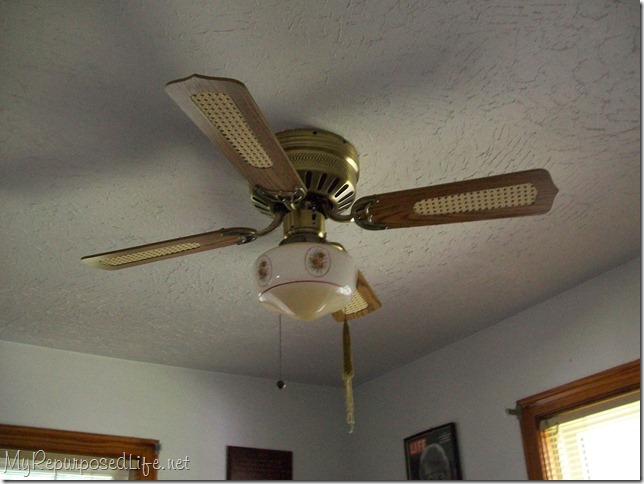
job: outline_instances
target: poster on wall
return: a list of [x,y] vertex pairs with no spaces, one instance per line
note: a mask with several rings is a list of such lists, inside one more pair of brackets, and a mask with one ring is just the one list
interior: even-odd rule
[[292,480],[293,458],[293,452],[287,451],[231,446],[227,446],[227,461],[226,480]]
[[424,431],[404,439],[405,455],[408,480],[462,480],[456,435],[455,423],[451,422],[447,424]]

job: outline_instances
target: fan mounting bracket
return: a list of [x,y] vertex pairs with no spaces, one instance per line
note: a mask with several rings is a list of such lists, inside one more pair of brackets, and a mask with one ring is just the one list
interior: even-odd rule
[[292,192],[278,191],[274,191],[262,188],[258,185],[251,190],[251,199],[254,205],[262,212],[272,216],[274,214],[281,211],[292,211],[297,209],[306,196],[306,191],[302,188],[295,188]]
[[361,198],[352,208],[352,212],[351,213],[355,222],[361,227],[368,230],[384,230],[389,227],[387,225],[373,221],[370,211],[371,206],[377,204],[379,200],[376,196],[372,196],[368,197]]
[[241,238],[237,244],[239,245],[251,242],[258,238],[257,232],[255,229],[245,228],[226,228],[221,230],[222,236],[237,236]]

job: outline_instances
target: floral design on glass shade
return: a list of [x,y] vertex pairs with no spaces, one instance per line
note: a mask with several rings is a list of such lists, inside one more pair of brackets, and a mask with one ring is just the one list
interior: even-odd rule
[[257,261],[256,265],[256,269],[257,279],[260,286],[265,286],[269,283],[271,276],[271,262],[269,258],[265,256],[261,256]]
[[317,277],[321,277],[327,274],[330,268],[331,260],[330,252],[326,248],[320,247],[312,247],[307,252],[305,258],[305,265],[308,272]]

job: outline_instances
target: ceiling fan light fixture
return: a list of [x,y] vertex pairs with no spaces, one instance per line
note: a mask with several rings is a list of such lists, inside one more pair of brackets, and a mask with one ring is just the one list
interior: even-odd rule
[[82,257],[83,264],[104,269],[120,269],[179,256],[251,242],[270,233],[283,223],[284,237],[279,247],[266,252],[255,263],[255,279],[261,303],[273,311],[302,320],[312,320],[329,313],[340,322],[365,316],[379,309],[382,304],[353,261],[339,244],[326,242],[325,219],[343,223],[351,222],[366,230],[407,228],[545,214],[551,209],[558,190],[546,169],[534,169],[468,180],[369,195],[356,200],[356,188],[360,171],[359,155],[355,147],[340,135],[316,128],[292,129],[274,134],[247,88],[239,80],[195,74],[166,84],[166,92],[248,181],[253,205],[262,213],[274,219],[265,229],[234,227]]
[[303,321],[314,320],[324,315],[341,310],[349,304],[356,290],[357,276],[357,265],[347,252],[332,244],[326,243],[296,242],[284,244],[269,250],[260,256],[255,263],[255,277],[259,301],[270,310]]

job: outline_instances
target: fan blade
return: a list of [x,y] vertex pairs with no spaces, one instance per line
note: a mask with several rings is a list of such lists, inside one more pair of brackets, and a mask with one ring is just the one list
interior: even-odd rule
[[365,316],[377,310],[381,307],[381,303],[369,285],[361,272],[358,271],[357,290],[349,304],[342,310],[332,313],[333,318],[339,322],[343,322],[345,319],[350,320]]
[[543,169],[531,170],[409,190],[380,194],[358,200],[352,209],[356,223],[366,229],[377,230],[387,228],[399,228],[452,223],[542,214],[549,211],[558,191],[547,171]]
[[255,230],[243,228],[241,229],[226,229],[168,240],[110,252],[83,257],[82,262],[93,267],[111,270],[120,269],[203,251],[221,248],[254,240],[253,234]]
[[190,118],[220,149],[223,153],[247,179],[253,188],[258,186],[266,191],[275,192],[293,193],[299,190],[305,193],[305,186],[275,136],[269,128],[262,113],[243,83],[233,79],[210,77],[194,75],[187,78],[171,82],[166,85],[166,91],[179,106]]

